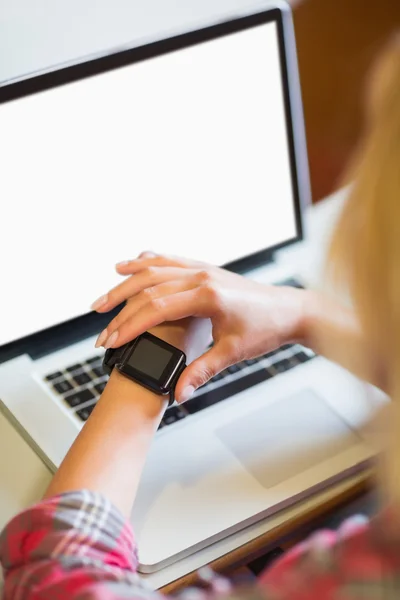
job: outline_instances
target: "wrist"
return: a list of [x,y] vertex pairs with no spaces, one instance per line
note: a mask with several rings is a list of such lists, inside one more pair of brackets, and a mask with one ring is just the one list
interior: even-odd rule
[[308,290],[292,288],[278,288],[282,294],[278,302],[280,317],[283,318],[282,329],[283,335],[280,341],[282,345],[288,343],[297,343],[308,346],[310,342],[312,328],[312,324],[315,313],[315,292]]
[[112,404],[115,410],[121,409],[125,412],[127,409],[134,417],[136,421],[153,423],[159,423],[163,415],[168,404],[169,397],[157,394],[148,389],[124,375],[114,368],[101,398],[98,404]]
[[321,297],[318,292],[311,290],[298,290],[302,294],[300,315],[296,331],[295,340],[296,342],[308,347],[312,348],[314,344],[313,339],[313,333],[315,330],[315,324],[318,319],[318,315],[320,311],[321,303]]

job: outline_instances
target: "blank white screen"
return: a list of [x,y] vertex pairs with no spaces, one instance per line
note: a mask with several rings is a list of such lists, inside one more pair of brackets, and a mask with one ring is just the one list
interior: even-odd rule
[[1,105],[0,106],[0,193],[2,201],[0,248],[2,291],[0,321],[0,345],[88,312],[91,302],[121,280],[113,269],[117,261],[133,258],[145,249],[191,257],[221,265],[294,237],[296,232],[276,24],[270,23]]

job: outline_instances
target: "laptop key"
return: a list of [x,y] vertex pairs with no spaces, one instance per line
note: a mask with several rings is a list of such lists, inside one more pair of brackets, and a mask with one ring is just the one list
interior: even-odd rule
[[80,372],[82,373],[77,373],[73,374],[73,378],[76,383],[81,386],[86,384],[91,381],[91,378],[89,374],[85,372]]
[[90,365],[94,364],[98,362],[99,362],[100,364],[103,359],[103,357],[98,355],[88,359],[86,361],[87,364]]
[[100,382],[94,385],[94,387],[99,394],[102,394],[106,386],[107,382],[107,380]]
[[74,365],[67,367],[66,370],[67,372],[72,373],[75,371],[80,371],[82,369],[82,365],[80,364],[74,364]]
[[58,378],[63,376],[62,372],[61,371],[57,371],[57,372],[52,373],[48,375],[47,375],[45,379],[48,381],[51,381]]
[[227,367],[227,369],[228,373],[233,374],[241,370],[242,366],[241,368],[240,364],[234,364]]
[[216,404],[221,401],[229,398],[234,395],[268,379],[272,376],[266,369],[261,369],[259,370],[244,376],[239,379],[230,382],[226,384],[204,393],[188,401],[183,405],[190,415]]
[[297,359],[296,355],[293,355],[288,359],[290,363],[290,368],[293,368],[301,364],[301,361]]
[[281,352],[282,351],[285,351],[290,350],[293,346],[293,344],[285,344],[280,347]]
[[70,406],[74,408],[85,402],[95,399],[95,396],[92,391],[88,389],[85,389],[65,396],[64,399]]
[[257,363],[259,361],[255,358],[251,359],[248,359],[244,361],[247,366],[251,366]]
[[306,353],[307,352],[301,351],[294,355],[295,358],[301,363],[307,362],[308,361],[315,357],[311,355],[311,356]]
[[271,368],[276,370],[275,371],[278,373],[282,373],[289,370],[291,366],[290,360],[286,359],[282,359],[282,360],[277,362],[273,364]]
[[75,412],[80,418],[81,420],[86,421],[89,417],[93,410],[95,406],[95,404],[94,404],[79,410]]
[[68,392],[73,389],[73,387],[70,382],[66,380],[63,380],[59,382],[54,384],[53,383],[53,387],[59,394],[64,394]]
[[162,421],[164,426],[165,425],[169,425],[186,417],[187,413],[179,407],[171,407],[171,408],[167,410],[164,416]]
[[219,374],[214,375],[214,377],[209,381],[214,382],[218,381],[222,379],[222,377],[221,373],[217,373]]
[[105,375],[105,373],[102,367],[100,366],[96,366],[98,367],[92,367],[92,372],[94,373],[96,377],[101,377]]

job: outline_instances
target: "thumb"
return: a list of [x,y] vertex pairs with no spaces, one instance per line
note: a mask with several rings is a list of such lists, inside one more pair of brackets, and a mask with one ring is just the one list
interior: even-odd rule
[[193,394],[197,388],[205,384],[215,375],[231,364],[228,357],[221,347],[221,344],[216,344],[204,354],[192,362],[183,372],[178,381],[175,392],[175,396],[178,403],[186,402]]

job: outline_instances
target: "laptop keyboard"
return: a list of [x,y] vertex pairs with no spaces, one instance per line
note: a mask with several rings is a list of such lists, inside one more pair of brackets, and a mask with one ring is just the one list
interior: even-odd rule
[[105,387],[108,377],[103,370],[102,365],[102,356],[99,355],[88,359],[81,363],[77,363],[67,367],[62,371],[57,371],[46,376],[47,383],[51,386],[52,390],[61,396],[66,403],[76,414],[81,421],[86,421]]
[[[206,384],[197,390],[192,399],[180,407],[174,406],[167,410],[159,427],[162,428],[216,404],[238,393],[287,371],[314,358],[316,354],[298,344],[286,346],[255,359],[246,360],[231,366],[213,378]],[[47,376],[46,381],[51,387],[75,413],[82,422],[87,420],[106,385],[108,377],[102,369],[102,356],[96,356],[85,361],[67,367],[62,371],[58,371]]]
[[[166,411],[159,428],[168,426],[231,397],[236,394],[288,371],[310,360],[316,356],[311,350],[300,345],[295,344],[284,346],[255,359],[246,360],[231,366],[213,378],[206,384],[198,389],[190,400],[181,406],[173,406]],[[87,421],[106,385],[108,377],[104,372],[102,366],[102,355],[97,355],[47,375],[45,380],[52,390],[60,396],[81,421]],[[290,279],[283,283],[294,287],[302,287],[296,280]]]

